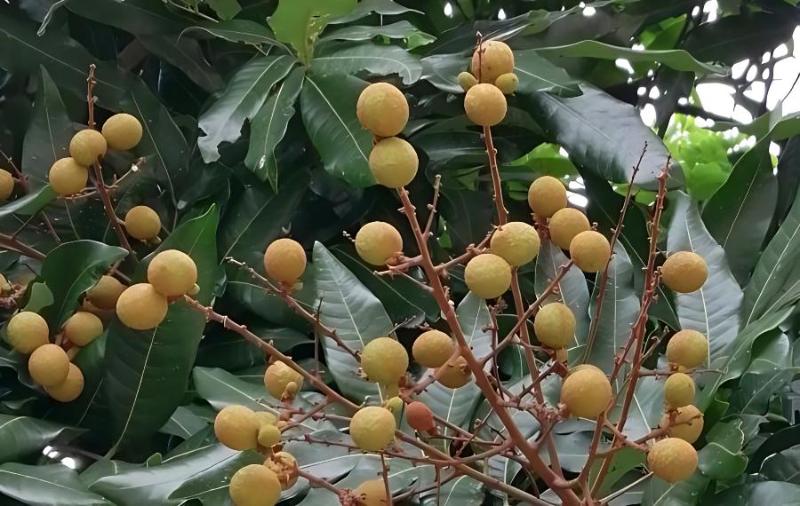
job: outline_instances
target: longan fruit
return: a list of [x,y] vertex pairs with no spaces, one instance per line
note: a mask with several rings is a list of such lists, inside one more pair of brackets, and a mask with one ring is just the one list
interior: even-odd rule
[[448,388],[455,389],[462,387],[469,383],[472,378],[472,373],[464,356],[459,356],[454,359],[450,359],[447,363],[441,366],[437,371],[439,383]]
[[465,283],[471,292],[484,299],[492,299],[500,296],[509,289],[511,282],[511,267],[503,258],[497,255],[489,253],[484,253],[474,257],[467,263],[464,274]]
[[103,125],[102,130],[102,134],[106,141],[109,148],[120,151],[123,151],[131,149],[138,145],[142,138],[143,130],[141,122],[135,117],[126,113],[118,113],[107,119]]
[[302,246],[297,241],[287,238],[281,238],[270,243],[265,252],[264,257],[264,267],[267,274],[270,278],[290,286],[294,285],[303,274],[306,268],[307,260],[305,252]]
[[298,476],[298,468],[296,460],[289,452],[281,451],[274,454],[264,461],[264,466],[276,474],[283,490],[290,488],[296,483]]
[[103,323],[97,316],[89,312],[83,311],[78,311],[68,318],[63,327],[63,331],[64,337],[74,344],[81,347],[88,345],[103,333]]
[[584,213],[579,210],[572,208],[564,208],[557,211],[550,217],[548,225],[551,241],[560,248],[564,250],[568,250],[572,239],[580,233],[591,230],[591,226],[588,219]]
[[397,229],[388,223],[380,221],[376,221],[365,224],[361,227],[357,233],[355,239],[355,245],[358,255],[366,262],[372,265],[379,266],[385,265],[391,261],[399,254],[402,253],[403,243],[402,237]]
[[396,340],[389,337],[379,337],[367,342],[361,353],[361,367],[367,377],[371,381],[386,385],[397,384],[405,374],[409,363],[408,355],[404,347]]
[[471,64],[471,68],[472,74],[479,78],[481,83],[494,83],[501,75],[513,72],[514,68],[514,56],[513,52],[509,46],[503,42],[494,40],[490,40],[482,43],[478,49],[473,54]]
[[149,330],[158,326],[165,319],[168,309],[168,302],[165,296],[157,292],[150,283],[138,283],[126,288],[117,300],[116,311],[117,316],[124,325],[135,330]]
[[389,398],[384,404],[384,407],[390,411],[395,414],[400,412],[403,408],[404,404],[402,399],[396,396]]
[[416,362],[425,367],[432,368],[436,368],[441,366],[455,353],[455,344],[452,338],[448,335],[438,330],[428,330],[417,337],[412,346],[412,354]]
[[666,356],[669,362],[682,366],[688,369],[692,369],[705,363],[708,356],[708,342],[705,336],[696,330],[685,329],[679,331],[673,335],[667,343]]
[[534,319],[534,329],[536,336],[542,344],[554,349],[559,349],[567,347],[573,340],[575,333],[576,321],[573,313],[567,305],[561,303],[556,302],[542,305]]
[[493,126],[499,123],[505,118],[507,111],[507,104],[505,96],[497,87],[492,84],[481,83],[470,88],[466,93],[464,104],[467,117],[474,123],[481,126]]
[[31,355],[28,362],[28,369],[32,379],[35,383],[44,387],[52,387],[62,384],[67,378],[69,371],[70,360],[67,354],[61,347],[54,344],[45,344],[35,349]]
[[458,74],[457,80],[460,86],[465,92],[478,83],[478,82],[475,76],[469,72],[464,71]]
[[68,373],[65,379],[62,383],[48,387],[44,387],[45,391],[49,396],[57,401],[64,403],[73,401],[80,396],[84,388],[84,377],[81,370],[76,364],[69,363]]
[[269,424],[264,424],[262,423],[258,431],[257,440],[259,445],[264,447],[269,448],[277,444],[281,441],[281,433],[277,426]]
[[255,411],[255,414],[259,422],[260,426],[269,425],[276,425],[278,422],[278,417],[274,414],[270,412],[266,411]]
[[150,262],[147,269],[147,279],[155,290],[166,297],[176,297],[184,295],[191,291],[197,281],[198,275],[196,264],[192,258],[184,252],[174,249],[160,251]]
[[510,95],[514,93],[518,88],[519,80],[516,74],[512,73],[507,73],[499,76],[494,83],[501,92],[506,95]]
[[124,225],[128,234],[136,239],[143,241],[148,241],[157,237],[161,229],[161,221],[159,215],[150,207],[141,205],[131,208],[126,214],[124,221]]
[[296,389],[302,386],[303,382],[303,376],[281,361],[275,361],[267,367],[264,376],[264,382],[266,390],[276,399],[281,399],[286,391],[290,384],[294,384]]
[[373,479],[362,482],[354,491],[355,496],[359,498],[361,506],[387,506],[389,502],[387,497],[386,486],[383,479],[377,478],[379,479]]
[[413,401],[406,406],[405,413],[406,419],[410,427],[419,432],[429,432],[435,430],[435,423],[432,412],[428,406],[424,403],[419,401]]
[[13,316],[8,323],[7,328],[7,335],[9,343],[14,350],[22,354],[29,354],[41,346],[49,343],[49,328],[45,319],[35,312],[29,311],[21,311]]
[[490,243],[490,249],[492,253],[501,257],[505,260],[512,266],[522,266],[532,261],[537,257],[540,247],[540,241],[538,233],[534,227],[524,222],[510,222],[501,226],[493,233]]
[[229,493],[234,506],[273,506],[278,503],[282,491],[280,482],[275,473],[262,464],[250,464],[238,470],[230,480]]
[[412,181],[417,173],[419,163],[418,156],[412,145],[405,140],[397,137],[390,137],[381,140],[373,147],[369,157],[369,167],[377,183],[383,186],[394,189],[403,187]]
[[98,281],[96,285],[87,292],[86,299],[98,308],[107,310],[114,309],[117,301],[119,297],[125,289],[125,285],[112,276],[107,275],[103,275]]
[[665,285],[672,290],[679,293],[691,293],[701,288],[705,282],[708,276],[708,271],[706,262],[701,256],[695,253],[687,251],[679,251],[670,255],[661,267],[661,278]]
[[224,408],[216,415],[214,423],[214,429],[216,437],[220,443],[231,449],[241,451],[257,447],[260,424],[255,412],[245,406],[239,405],[229,405]]
[[15,182],[11,173],[3,169],[0,169],[0,201],[4,201],[8,199],[13,193],[15,185]]
[[597,368],[584,368],[570,373],[562,384],[560,401],[566,405],[572,415],[584,418],[595,419],[608,408],[612,395],[611,385],[606,375]]
[[388,83],[379,82],[371,84],[364,89],[359,96],[356,108],[357,117],[362,126],[378,137],[390,137],[398,135],[405,127],[409,117],[409,108],[406,98],[398,88]]
[[107,150],[107,144],[106,140],[101,133],[96,130],[90,128],[86,128],[76,133],[72,138],[69,145],[69,152],[71,157],[79,164],[83,166],[88,167],[97,162],[99,158],[105,155]]
[[589,230],[577,234],[572,240],[569,247],[570,255],[573,261],[583,272],[594,273],[602,271],[606,266],[610,258],[611,252],[610,244],[607,238],[599,232]]
[[534,180],[530,186],[528,192],[528,203],[531,210],[538,216],[544,218],[549,218],[559,210],[567,207],[567,197],[566,188],[562,182],[556,178],[551,176],[541,176]]
[[56,193],[61,196],[67,196],[72,195],[81,191],[86,187],[88,179],[88,168],[79,164],[72,157],[67,157],[56,160],[51,167],[49,172],[48,179],[51,186]]
[[655,476],[670,483],[686,480],[695,472],[698,464],[698,455],[693,446],[684,440],[676,438],[665,438],[655,443],[650,449],[647,456],[647,465]]
[[670,375],[665,382],[664,389],[664,395],[666,404],[672,409],[679,408],[690,404],[694,401],[695,393],[695,383],[691,376],[678,372]]
[[393,414],[386,408],[375,406],[368,406],[360,409],[354,414],[350,422],[350,435],[356,446],[362,450],[367,451],[376,452],[384,449],[394,441],[394,435],[396,428],[396,422]]
[[689,404],[676,409],[677,413],[673,422],[670,422],[669,412],[664,414],[659,424],[660,428],[667,428],[668,436],[682,439],[689,443],[693,443],[698,440],[703,430],[704,422],[703,414],[697,407],[691,404]]

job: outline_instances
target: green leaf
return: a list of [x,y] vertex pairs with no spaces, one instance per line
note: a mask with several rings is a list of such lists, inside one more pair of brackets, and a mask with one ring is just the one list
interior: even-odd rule
[[357,0],[332,0],[322,3],[315,0],[279,0],[278,6],[268,21],[278,40],[291,44],[300,59],[308,64],[313,56],[313,47],[314,43],[331,18],[345,14],[351,11],[357,4]]
[[401,20],[396,22],[384,25],[375,26],[365,25],[351,25],[328,31],[320,40],[342,40],[357,41],[370,40],[376,37],[385,37],[391,39],[408,39],[412,37],[419,38],[426,43],[435,40],[433,36],[420,31],[417,27],[413,25],[407,20]]
[[800,493],[800,485],[777,481],[768,481],[764,482],[750,483],[734,486],[708,499],[716,504],[723,504],[727,506],[744,506],[756,504],[798,504],[797,498]]
[[141,36],[137,39],[146,49],[160,58],[179,69],[190,79],[204,90],[210,93],[222,88],[224,84],[222,78],[219,74],[206,59],[201,46],[197,40],[187,37],[177,38],[173,35],[152,35],[150,36]]
[[423,499],[422,504],[426,506],[479,506],[484,503],[484,485],[476,480],[467,476],[461,476],[439,487],[435,488],[433,494],[429,494]]
[[208,426],[208,421],[197,415],[185,406],[179,406],[160,430],[161,432],[179,437],[185,439],[189,438]]
[[61,436],[69,439],[78,433],[75,429],[51,422],[25,416],[15,416],[0,414],[0,462],[7,462],[21,459],[38,452],[53,440]]
[[698,453],[699,460],[698,469],[707,477],[716,480],[730,480],[741,476],[747,465],[747,458],[742,452],[744,441],[744,434],[741,429],[742,421],[737,419],[729,422],[716,423],[706,436],[707,443]]
[[459,52],[455,54],[433,54],[425,57],[420,60],[422,68],[422,78],[441,90],[449,93],[460,94],[465,93],[457,81],[457,75],[461,72],[467,70],[469,63],[469,58]]
[[800,485],[800,446],[796,445],[772,455],[765,459],[761,466],[759,473],[769,480],[781,481]]
[[81,371],[84,378],[84,389],[78,398],[68,403],[59,405],[53,415],[55,419],[62,420],[73,425],[90,429],[104,436],[108,431],[108,417],[107,404],[102,394],[105,371],[104,363],[107,338],[105,334],[81,349],[74,361]]
[[448,226],[447,231],[455,251],[463,251],[468,245],[480,243],[491,228],[494,206],[488,192],[444,188],[442,191],[441,214]]
[[343,43],[335,43],[327,45],[324,52],[313,59],[311,66],[312,71],[319,75],[350,75],[359,74],[363,71],[371,75],[383,76],[393,74],[398,74],[403,83],[407,85],[415,83],[420,77],[422,73],[422,66],[417,58],[403,48],[393,45],[383,45],[368,42],[359,44]]
[[90,491],[80,479],[75,471],[61,464],[39,466],[14,463],[7,463],[0,466],[0,494],[16,499],[32,506],[48,506],[54,504],[66,506],[110,506],[114,504],[97,494]]
[[37,189],[47,184],[49,170],[52,164],[58,159],[68,156],[68,145],[74,132],[57,86],[45,68],[41,66],[39,86],[35,101],[33,117],[24,139],[21,165],[28,180],[28,185],[33,189]]
[[577,95],[579,91],[576,80],[569,76],[564,69],[555,65],[541,55],[539,50],[526,50],[515,52],[515,64],[514,71],[519,79],[518,94],[530,94],[536,92],[551,92],[563,95]]
[[22,197],[16,199],[0,207],[0,219],[11,215],[32,216],[44,209],[47,205],[56,200],[57,196],[55,192],[49,184],[47,184]]
[[753,351],[754,358],[740,380],[730,399],[731,408],[732,412],[762,415],[767,413],[772,397],[780,393],[799,370],[792,365],[792,344],[787,335],[779,331],[774,331],[760,338]]
[[206,0],[209,5],[216,13],[219,18],[226,21],[235,17],[242,9],[237,0]]
[[362,0],[353,8],[348,13],[336,17],[330,20],[330,24],[342,24],[361,19],[373,13],[379,14],[383,16],[389,16],[410,13],[423,14],[422,11],[409,8],[392,0]]
[[136,35],[151,35],[172,33],[186,25],[187,19],[167,9],[166,4],[158,0],[126,0],[122,2],[115,1],[98,4],[90,0],[70,0],[64,4],[69,10],[82,17],[90,19],[99,23],[107,24]]
[[24,309],[28,311],[38,312],[54,303],[54,298],[52,293],[45,283],[39,282],[34,282],[30,287],[28,301]]
[[199,31],[230,42],[256,45],[265,44],[278,46],[284,49],[288,54],[289,50],[285,46],[275,39],[273,33],[265,26],[256,22],[244,19],[235,19],[216,23],[212,22],[206,22],[185,28],[180,34],[181,38],[185,33]]
[[702,495],[708,487],[710,480],[699,472],[695,472],[691,477],[686,480],[671,484],[655,477],[648,480],[644,488],[644,494],[641,501],[642,506],[677,506],[698,505]]

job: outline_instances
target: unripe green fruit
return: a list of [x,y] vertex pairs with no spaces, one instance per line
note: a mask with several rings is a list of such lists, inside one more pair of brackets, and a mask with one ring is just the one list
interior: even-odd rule
[[358,99],[356,109],[357,116],[361,124],[376,136],[381,137],[390,137],[398,135],[406,125],[409,115],[409,108],[405,97],[401,91],[389,83],[380,82],[371,84],[361,92]]
[[472,258],[467,264],[464,275],[466,285],[474,294],[481,298],[488,299],[499,297],[509,289],[511,282],[511,266],[502,258],[494,254],[487,253],[478,255]]
[[396,429],[396,422],[393,414],[385,408],[376,406],[368,406],[362,408],[354,414],[350,422],[350,435],[357,447],[365,451],[377,452],[384,449],[394,441],[394,433]]
[[257,464],[250,464],[238,470],[230,480],[229,493],[234,506],[273,506],[278,503],[281,493],[281,485],[275,473],[263,465]]
[[567,199],[566,188],[562,182],[551,176],[543,176],[534,180],[528,190],[528,203],[530,208],[538,217],[545,218],[551,217],[555,212],[566,207],[567,203]]
[[592,229],[589,221],[585,214],[579,210],[572,208],[564,208],[555,212],[550,219],[548,224],[551,240],[556,245],[560,248],[565,250],[569,249],[572,239],[580,233]]
[[55,161],[51,167],[49,172],[48,179],[51,186],[56,193],[61,196],[68,196],[79,192],[85,188],[88,180],[88,170],[85,166],[79,165],[72,157],[67,157]]
[[507,104],[506,99],[502,92],[494,85],[482,83],[471,87],[466,93],[464,104],[467,117],[474,123],[481,126],[493,126],[500,123],[505,117],[507,112]]
[[683,440],[676,438],[665,438],[655,443],[648,452],[647,461],[648,466],[655,476],[670,483],[686,480],[695,472],[698,464],[698,454],[692,445]]
[[66,353],[61,347],[54,344],[44,344],[33,351],[28,362],[28,369],[32,379],[37,384],[46,387],[53,387],[62,384],[67,378],[69,371],[70,360]]
[[687,251],[680,251],[670,255],[661,267],[661,278],[665,285],[675,292],[682,293],[691,293],[701,288],[705,282],[708,276],[708,270],[705,260],[699,255],[695,253]]
[[265,252],[264,257],[264,265],[266,273],[270,278],[288,285],[294,285],[303,274],[306,268],[307,260],[305,252],[302,246],[297,241],[287,238],[281,238],[270,243]]
[[610,244],[607,238],[598,232],[590,230],[590,231],[581,232],[572,239],[569,248],[571,258],[576,265],[584,272],[594,273],[602,271],[606,266],[610,258],[611,252]]
[[390,411],[394,414],[399,413],[403,408],[404,404],[401,398],[396,396],[390,398],[384,403],[384,407]]
[[257,447],[260,425],[259,421],[254,412],[250,409],[244,406],[238,405],[229,405],[224,408],[215,416],[214,427],[215,434],[220,443],[232,449],[241,451]]
[[672,409],[679,408],[690,404],[694,401],[695,393],[695,384],[690,375],[678,372],[669,376],[665,382],[664,389],[664,395],[666,404]]
[[126,288],[118,299],[116,306],[116,313],[119,319],[125,326],[137,330],[149,330],[158,326],[165,319],[168,309],[168,301],[163,295],[157,292],[150,283],[139,283]]
[[698,440],[703,430],[704,422],[703,413],[695,406],[690,404],[677,408],[675,419],[671,424],[669,413],[664,414],[659,425],[662,428],[667,428],[668,436],[683,439],[689,443],[693,443]]
[[275,425],[261,424],[258,433],[258,444],[264,447],[269,448],[277,444],[281,441],[281,432]]
[[460,72],[457,78],[459,85],[465,92],[477,84],[479,84],[475,76],[469,72]]
[[148,241],[157,237],[161,229],[161,221],[159,215],[151,208],[147,206],[135,206],[127,212],[124,220],[124,224],[127,232],[130,236],[142,241]]
[[437,368],[438,382],[447,388],[456,389],[464,386],[469,383],[472,378],[472,373],[468,366],[468,363],[463,356],[459,356],[450,360],[438,369]]
[[494,83],[498,77],[504,74],[513,72],[514,66],[514,54],[508,45],[500,41],[491,40],[482,43],[478,49],[473,54],[471,64],[471,68],[472,74],[479,78],[480,82],[485,83]]
[[7,326],[7,335],[9,343],[14,350],[22,354],[29,354],[41,346],[49,343],[49,329],[47,323],[41,316],[34,312],[28,311],[21,311],[12,317]]
[[688,369],[692,369],[705,363],[708,356],[708,342],[705,336],[701,333],[697,331],[689,329],[685,329],[674,334],[670,339],[667,345],[666,354],[668,361]]
[[608,408],[612,395],[612,388],[606,375],[597,368],[583,368],[570,373],[562,384],[560,401],[565,404],[571,413],[575,416],[591,419],[595,419]]
[[84,388],[84,377],[81,370],[77,365],[70,363],[67,376],[62,383],[52,386],[43,388],[49,396],[57,401],[64,403],[73,401],[80,396]]
[[86,128],[76,133],[72,138],[69,145],[69,152],[71,157],[79,164],[83,166],[88,167],[97,162],[99,158],[105,155],[107,150],[107,141],[99,131],[90,128]]
[[281,451],[274,454],[264,462],[264,466],[275,473],[281,485],[282,490],[286,490],[295,484],[299,475],[296,459],[289,452]]
[[403,346],[397,341],[389,337],[378,337],[368,342],[361,353],[361,365],[362,369],[370,381],[377,382],[386,385],[397,384],[402,376],[405,375],[409,362],[408,354]]
[[14,190],[15,183],[12,174],[6,170],[0,169],[0,201],[4,201],[8,199],[12,194]]
[[355,245],[358,255],[366,262],[372,265],[381,266],[391,262],[398,254],[402,253],[403,245],[402,237],[397,229],[391,225],[387,223],[379,221],[375,221],[366,224],[361,227],[357,233],[355,239]]
[[522,266],[534,260],[538,254],[540,246],[540,241],[538,233],[534,227],[524,222],[509,222],[499,227],[492,236],[490,243],[490,248],[492,253],[501,257],[505,260],[512,266]]
[[167,297],[177,297],[186,294],[192,290],[197,280],[198,274],[196,265],[192,258],[184,252],[174,249],[160,251],[150,262],[147,269],[147,279],[156,291]]
[[84,311],[78,311],[69,318],[65,323],[63,329],[64,337],[74,344],[81,347],[88,345],[103,333],[103,325],[101,320],[94,314]]
[[264,382],[266,390],[276,399],[281,399],[286,394],[290,384],[294,384],[295,390],[302,386],[303,379],[302,375],[294,370],[282,361],[275,361],[267,367],[264,377]]
[[513,94],[517,89],[519,84],[519,80],[516,74],[512,73],[507,73],[499,76],[494,84],[506,95]]
[[576,321],[573,313],[568,306],[557,302],[543,305],[536,314],[534,321],[534,328],[536,336],[542,344],[554,349],[559,349],[567,347],[573,341],[575,333]]
[[452,338],[443,332],[436,330],[429,330],[417,337],[412,346],[412,354],[416,362],[425,367],[432,368],[436,368],[441,366],[455,353],[455,344]]
[[136,117],[126,113],[118,113],[107,119],[102,128],[102,134],[111,149],[122,151],[128,150],[138,145],[142,137],[143,132],[142,125]]
[[386,487],[383,479],[378,478],[363,482],[353,491],[355,496],[361,501],[358,505],[362,506],[386,506],[390,503],[387,498]]
[[411,183],[417,173],[419,162],[417,154],[412,145],[403,139],[396,137],[389,137],[378,142],[373,148],[369,157],[369,167],[377,183],[386,187],[396,189]]
[[104,275],[98,281],[96,285],[87,292],[86,298],[97,308],[109,310],[114,308],[119,297],[125,289],[127,287],[112,276]]

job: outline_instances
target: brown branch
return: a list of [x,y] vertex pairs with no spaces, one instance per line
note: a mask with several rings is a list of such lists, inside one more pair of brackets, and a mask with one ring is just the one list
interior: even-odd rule
[[46,255],[33,247],[26,244],[20,241],[14,237],[6,234],[0,233],[0,246],[17,252],[41,261],[45,259]]
[[434,179],[433,188],[434,192],[433,196],[432,203],[428,205],[429,213],[427,221],[423,232],[424,238],[429,238],[431,234],[431,230],[437,213],[437,209],[440,193],[441,175],[437,174]]

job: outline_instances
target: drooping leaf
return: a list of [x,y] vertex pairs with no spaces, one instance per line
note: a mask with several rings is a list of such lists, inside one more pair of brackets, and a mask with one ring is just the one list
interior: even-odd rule
[[345,14],[352,10],[357,4],[357,0],[333,0],[322,3],[312,0],[280,0],[277,7],[268,21],[278,40],[291,44],[300,59],[306,63],[310,62],[313,55],[313,44],[327,24],[333,17]]
[[201,46],[197,40],[189,37],[177,38],[173,35],[152,35],[150,36],[140,36],[139,40],[146,49],[179,69],[196,84],[209,93],[213,92],[223,87],[223,79],[206,59]]
[[202,418],[184,406],[179,406],[161,429],[161,432],[179,437],[184,439],[188,439],[192,436],[208,426],[208,421]]
[[75,429],[59,424],[25,416],[15,416],[0,414],[0,462],[8,462],[21,459],[39,451],[53,440],[61,436],[69,438],[77,434]]
[[215,11],[218,17],[223,20],[230,20],[236,16],[242,9],[238,1],[239,0],[207,0],[207,2],[211,8]]
[[313,59],[311,67],[312,71],[319,75],[354,75],[363,72],[373,75],[384,75],[397,74],[405,85],[414,84],[420,77],[422,73],[422,66],[417,58],[403,48],[393,45],[381,45],[373,43],[337,43],[327,45],[324,51]]
[[114,504],[100,495],[90,491],[86,485],[81,481],[75,471],[61,464],[55,464],[40,466],[15,463],[6,463],[0,466],[0,494],[16,499],[32,506],[47,506],[55,504],[66,506],[110,506]]
[[733,391],[730,401],[732,412],[750,414],[762,415],[767,413],[771,399],[787,385],[799,370],[792,363],[792,344],[787,335],[778,330],[761,337],[754,348],[752,361],[739,380],[738,387]]
[[577,81],[569,76],[564,70],[545,58],[536,50],[515,51],[515,64],[514,71],[519,79],[518,94],[530,94],[536,92],[550,92],[562,95],[574,95],[579,93]]
[[24,138],[23,149],[23,155],[21,165],[28,180],[29,187],[35,189],[45,185],[47,181],[49,169],[55,160],[68,156],[68,147],[73,131],[57,86],[43,66],[40,70],[39,89],[37,93],[34,110],[34,116]]
[[47,184],[22,197],[16,199],[0,207],[0,219],[12,215],[32,216],[39,212],[56,199],[57,195],[50,185]]
[[168,9],[164,3],[157,0],[127,0],[123,2],[105,2],[98,4],[90,0],[70,0],[63,5],[79,16],[113,26],[136,35],[155,35],[172,33],[186,25],[189,20]]
[[359,41],[368,40],[378,37],[386,37],[392,39],[408,39],[412,37],[417,37],[425,41],[433,41],[434,37],[422,32],[407,20],[401,20],[396,22],[379,26],[363,25],[352,25],[346,26],[336,29],[329,30],[322,36],[320,40],[342,40]]
[[[210,35],[230,42],[251,44],[256,45],[265,44],[285,47],[279,41],[275,39],[271,31],[264,25],[256,22],[244,19],[234,19],[216,23],[210,22],[206,22],[185,28],[181,35],[190,32],[200,31]],[[289,52],[288,48],[285,48],[286,52]]]

